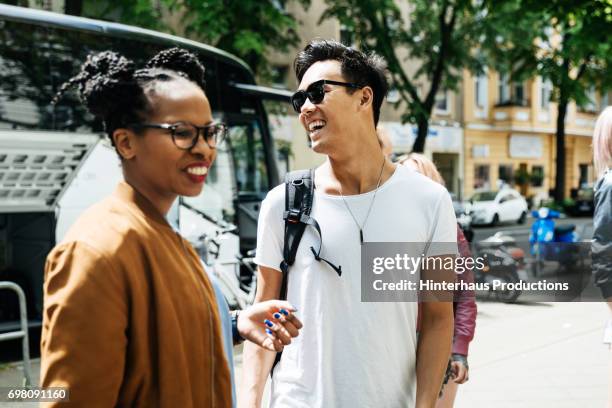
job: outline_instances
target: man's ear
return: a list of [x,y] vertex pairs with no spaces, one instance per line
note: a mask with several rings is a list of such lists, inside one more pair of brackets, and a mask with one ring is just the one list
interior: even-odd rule
[[112,136],[115,147],[121,158],[125,160],[129,160],[135,157],[136,153],[135,145],[135,139],[136,135],[132,130],[124,128],[119,128],[114,131]]
[[371,87],[367,86],[363,88],[362,89],[362,93],[360,103],[363,107],[367,107],[372,104],[373,100],[373,91]]

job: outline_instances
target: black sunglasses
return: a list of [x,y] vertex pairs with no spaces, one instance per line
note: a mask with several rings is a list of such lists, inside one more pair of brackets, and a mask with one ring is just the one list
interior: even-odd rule
[[308,98],[313,104],[319,104],[323,101],[325,94],[324,85],[328,84],[331,85],[337,85],[355,89],[360,89],[361,87],[353,83],[348,83],[329,80],[318,80],[309,85],[306,90],[301,90],[294,93],[291,97],[291,103],[296,113],[301,113],[301,108]]
[[183,150],[191,150],[197,143],[200,133],[202,134],[206,143],[211,149],[215,149],[224,139],[227,133],[227,126],[222,123],[214,123],[200,127],[189,123],[181,122],[172,124],[162,123],[163,124],[151,123],[147,123],[131,124],[127,126],[135,129],[152,128],[168,130],[176,147]]

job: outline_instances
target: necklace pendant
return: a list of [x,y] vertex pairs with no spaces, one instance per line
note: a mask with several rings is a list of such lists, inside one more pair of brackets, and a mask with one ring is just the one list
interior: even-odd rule
[[360,236],[360,245],[363,245],[364,240],[363,237],[363,233],[362,229],[359,230]]

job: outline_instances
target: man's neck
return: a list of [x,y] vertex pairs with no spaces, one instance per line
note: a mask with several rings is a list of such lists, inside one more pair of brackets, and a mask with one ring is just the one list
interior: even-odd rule
[[395,172],[395,165],[386,159],[377,140],[373,138],[374,143],[358,145],[353,149],[347,149],[338,154],[328,156],[327,160],[318,170],[315,178],[317,186],[325,193],[335,195],[339,194],[348,195],[362,194],[376,189],[377,185],[382,185]]

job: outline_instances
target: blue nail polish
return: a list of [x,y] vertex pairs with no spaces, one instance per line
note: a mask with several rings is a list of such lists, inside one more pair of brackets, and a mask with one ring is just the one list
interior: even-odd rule
[[273,331],[268,328],[265,329],[265,330],[267,334],[272,335]]
[[284,309],[280,309],[280,313],[281,313],[286,316],[288,316],[288,314],[289,314],[287,310],[283,308]]
[[281,318],[281,314],[277,312],[278,313],[274,313],[273,317],[276,319],[280,319]]
[[270,320],[266,319],[265,318],[264,323],[269,327],[273,327],[273,323]]

